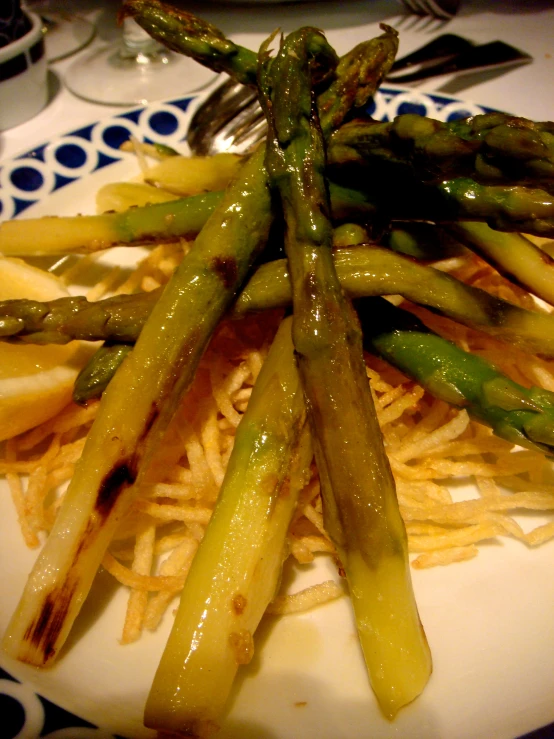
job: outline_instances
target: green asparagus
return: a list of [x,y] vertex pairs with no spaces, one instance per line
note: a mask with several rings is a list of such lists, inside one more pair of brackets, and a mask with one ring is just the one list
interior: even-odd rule
[[[545,237],[554,237],[554,198],[545,191],[531,188],[481,185],[472,180],[458,179],[436,184],[423,184],[413,180],[381,177],[378,185],[371,186],[366,177],[358,172],[353,176],[334,167],[329,185],[334,222],[352,221],[362,223],[400,221],[429,221],[447,225],[462,221],[483,222],[500,231],[515,231]],[[222,197],[220,191],[157,204],[134,208],[124,213],[112,213],[103,215],[12,220],[0,224],[0,254],[7,256],[34,256],[92,252],[118,245],[134,246],[174,240],[178,238],[196,235]],[[339,178],[349,183],[342,185]]]
[[[227,39],[221,30],[183,10],[155,0],[125,0],[121,6],[120,17],[130,16],[157,41],[176,52],[192,57],[198,62],[217,72],[224,72],[245,85],[256,86],[258,54]],[[332,128],[341,123],[344,117],[340,109],[337,119],[333,118],[333,108],[342,106],[341,99],[354,97],[347,109],[363,107],[372,96],[390,69],[398,48],[398,33],[390,27],[383,25],[384,34],[380,37],[361,43],[353,49],[340,61],[332,86],[319,96],[318,105],[320,116],[326,115]],[[324,77],[330,72],[324,63]]]
[[162,287],[153,291],[127,295],[120,295],[93,302],[88,301],[84,296],[67,297],[47,302],[41,302],[27,299],[0,301],[0,339],[10,339],[26,343],[43,344],[63,344],[75,339],[86,340],[107,340],[112,342],[133,343],[138,337],[141,329],[161,295]]
[[66,217],[46,217],[35,219],[19,219],[6,221],[0,225],[0,254],[7,256],[34,256],[92,252],[120,245],[139,245],[174,241],[179,237],[196,236],[223,197],[223,192],[211,192],[162,203],[158,203],[130,209],[121,213],[109,213],[98,215]]
[[550,192],[554,192],[554,125],[550,123],[538,123],[499,112],[473,116],[468,119],[442,122],[414,114],[399,115],[393,121],[355,120],[347,123],[333,133],[330,140],[330,163],[361,160],[370,165],[394,164],[399,170],[403,168],[415,171],[421,181],[434,182],[463,177],[470,178],[482,184],[529,185],[542,188]]
[[280,194],[286,225],[285,246],[290,267],[294,313],[293,338],[310,419],[325,508],[326,527],[337,548],[349,583],[360,639],[372,685],[383,712],[390,717],[419,694],[427,682],[432,663],[412,592],[407,559],[407,540],[398,507],[392,475],[385,454],[363,362],[360,328],[351,305],[344,297],[333,265],[328,201],[323,173],[325,166],[323,136],[317,124],[311,100],[309,39],[315,32],[311,29],[302,29],[283,40],[276,58],[270,60],[265,46],[260,51],[259,83],[262,103],[268,122],[267,166],[271,181]]
[[[450,275],[378,246],[361,245],[336,251],[333,256],[341,286],[352,297],[399,294],[410,301],[430,308],[464,325],[481,330],[524,350],[554,359],[554,316],[546,312],[530,311],[491,295],[483,290],[469,286]],[[110,298],[90,304],[83,298],[70,298],[44,303],[22,300],[0,302],[0,321],[4,340],[41,343],[62,343],[77,338],[83,339],[133,342],[138,338],[145,320],[160,294],[159,290],[148,293]],[[252,276],[232,307],[230,315],[237,318],[251,312],[289,305],[291,300],[290,276],[285,260],[278,260],[261,265]]]
[[278,587],[282,563],[287,555],[286,536],[299,493],[309,479],[312,453],[304,402],[293,352],[290,317],[282,323],[258,378],[246,411],[238,427],[231,457],[212,518],[186,580],[174,624],[154,679],[145,710],[145,724],[153,728],[204,736],[215,727],[226,703],[237,669],[252,658],[254,646],[252,635]]
[[[334,256],[338,275],[342,286],[352,298],[367,296],[399,294],[412,302],[428,307],[466,326],[478,329],[521,349],[549,358],[554,357],[554,316],[548,313],[529,311],[465,283],[448,274],[381,247],[364,245],[337,251]],[[261,266],[253,275],[234,306],[234,315],[241,315],[246,312],[284,305],[290,300],[290,277],[282,262],[273,262]]]
[[80,371],[75,381],[72,396],[74,402],[80,405],[86,405],[90,400],[101,397],[110,382],[116,371],[133,347],[129,344],[118,344],[106,343],[98,349]]
[[493,185],[489,186],[482,185],[470,179],[459,178],[451,180],[447,180],[436,185],[423,185],[412,193],[414,199],[411,211],[416,219],[414,208],[417,200],[421,206],[419,219],[430,220],[441,223],[459,221],[484,221],[493,228],[502,231],[515,231],[541,236],[554,236],[554,197],[543,190],[531,187]]
[[369,352],[376,353],[427,389],[430,394],[455,406],[466,408],[470,415],[491,427],[496,435],[518,445],[550,455],[554,454],[554,393],[535,387],[528,389],[512,381],[484,359],[465,351],[434,333],[412,314],[395,307],[385,300],[378,298],[366,298],[356,301],[356,308],[361,321],[364,338],[364,345]]
[[554,236],[554,196],[544,190],[534,187],[499,185],[483,185],[469,178],[462,177],[443,181],[439,183],[425,183],[418,180],[415,172],[398,172],[392,164],[378,169],[362,162],[352,166],[342,164],[330,167],[329,175],[331,182],[346,183],[350,189],[363,190],[367,204],[372,204],[383,220],[430,221],[443,224],[461,221],[484,221],[493,228],[502,231],[516,231],[544,237]]
[[[423,220],[446,224],[462,221],[483,221],[500,231],[519,231],[539,236],[554,236],[554,199],[548,192],[534,188],[480,185],[471,179],[457,179],[435,184],[423,184],[409,177],[400,180],[387,171],[379,180],[379,186],[370,187],[365,173],[356,172],[354,176],[333,166],[330,190],[333,218],[335,222],[347,221],[370,222],[375,219],[417,221]],[[34,256],[92,252],[118,245],[134,246],[168,241],[197,234],[223,196],[220,191],[134,208],[123,213],[109,213],[104,215],[10,220],[0,224],[0,254],[7,256]],[[348,185],[342,185],[339,179],[348,180]],[[323,117],[321,126],[325,129],[326,121]],[[358,185],[351,186],[354,179]]]
[[[116,246],[137,246],[170,242],[180,238],[195,237],[223,197],[223,192],[213,192],[201,195],[194,195],[162,203],[139,206],[121,213],[108,213],[100,215],[65,217],[44,217],[33,219],[18,219],[0,223],[0,254],[6,256],[39,256],[77,253],[85,254]],[[346,220],[370,220],[375,216],[377,207],[363,192],[336,184],[331,184],[331,194],[334,220],[339,223]]]
[[155,0],[124,0],[120,10],[120,18],[133,17],[140,26],[159,42],[173,51],[193,57],[199,63],[217,72],[225,72],[243,84],[256,86],[257,58],[256,53],[229,40],[218,28],[186,11]]

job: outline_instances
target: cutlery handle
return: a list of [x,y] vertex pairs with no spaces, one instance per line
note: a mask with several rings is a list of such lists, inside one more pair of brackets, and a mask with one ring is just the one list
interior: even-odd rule
[[417,50],[395,61],[391,68],[391,72],[399,71],[429,61],[436,60],[440,60],[458,55],[474,46],[473,42],[454,34],[443,34]]
[[420,81],[430,77],[459,72],[505,66],[520,63],[527,63],[533,61],[531,56],[501,41],[495,41],[489,43],[473,47],[467,51],[455,57],[415,72],[397,76],[388,76],[388,81],[396,83],[406,83]]

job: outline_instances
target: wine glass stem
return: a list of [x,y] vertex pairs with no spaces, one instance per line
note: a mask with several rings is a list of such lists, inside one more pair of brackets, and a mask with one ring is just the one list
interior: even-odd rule
[[134,19],[130,18],[125,18],[123,22],[123,42],[120,51],[120,56],[124,59],[134,59],[138,62],[146,62],[157,56],[164,51],[164,47],[152,38],[147,32],[142,29]]

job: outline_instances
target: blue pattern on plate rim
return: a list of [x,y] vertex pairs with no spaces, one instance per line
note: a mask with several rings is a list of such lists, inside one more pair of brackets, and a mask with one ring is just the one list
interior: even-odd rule
[[[91,173],[133,155],[120,150],[120,144],[131,136],[146,142],[156,141],[177,148],[184,145],[190,114],[188,110],[193,98],[189,97],[132,110],[81,128],[23,154],[0,167],[0,220],[7,220],[16,216],[46,196]],[[485,112],[485,108],[437,95],[429,95],[414,91],[403,91],[385,88],[378,92],[369,111],[377,119],[388,120],[399,114],[410,112],[418,113],[442,120],[451,120]]]
[[109,734],[95,725],[65,710],[35,692],[31,686],[20,682],[0,668],[0,701],[1,735],[2,739],[33,739],[38,736],[47,739],[125,739],[117,735]]
[[[39,200],[89,174],[135,154],[126,154],[119,149],[122,142],[132,136],[149,143],[157,142],[178,148],[184,145],[190,116],[188,110],[193,98],[188,97],[132,110],[75,130],[50,143],[38,147],[4,164],[0,169],[0,221],[17,216]],[[61,708],[34,691],[31,685],[21,683],[0,667],[0,710],[2,739],[122,739]],[[491,109],[443,96],[383,88],[377,94],[368,111],[376,119],[389,120],[400,114],[415,113],[446,121],[463,118],[487,112]],[[552,739],[554,735],[554,723],[520,737],[520,739]]]

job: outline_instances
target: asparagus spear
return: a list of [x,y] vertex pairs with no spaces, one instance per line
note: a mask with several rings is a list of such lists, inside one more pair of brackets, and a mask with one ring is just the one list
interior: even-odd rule
[[[122,213],[108,213],[100,215],[61,217],[46,216],[34,219],[16,219],[0,223],[0,254],[7,256],[34,256],[76,253],[85,254],[116,246],[136,246],[169,242],[176,239],[196,236],[223,197],[222,191],[176,199],[168,202],[136,207]],[[356,219],[364,221],[373,217],[376,210],[375,204],[361,191],[333,184],[331,190],[334,219],[338,222]],[[343,97],[345,110],[347,102]]]
[[133,345],[108,342],[99,348],[81,370],[75,380],[72,396],[74,402],[80,405],[86,405],[90,400],[101,397],[119,367],[132,348]]
[[415,171],[422,181],[433,182],[462,177],[467,177],[484,184],[530,185],[543,188],[550,192],[554,192],[554,123],[540,123],[498,112],[475,116],[467,119],[443,122],[412,114],[398,115],[393,121],[355,120],[345,124],[331,136],[330,161],[355,161],[361,157],[366,163],[382,165],[388,163]]
[[271,180],[279,192],[287,226],[285,244],[290,267],[294,311],[293,338],[309,414],[325,503],[327,528],[338,549],[350,587],[360,639],[374,690],[384,713],[390,717],[422,691],[431,671],[430,655],[412,593],[407,560],[407,542],[395,494],[394,484],[382,442],[365,372],[359,327],[352,307],[343,296],[332,259],[328,200],[323,175],[325,160],[322,135],[312,109],[309,77],[310,57],[307,47],[313,29],[303,29],[288,36],[270,66],[265,47],[261,47],[259,79],[261,99],[268,121],[267,165]]
[[197,364],[217,322],[228,307],[245,277],[255,254],[266,241],[269,223],[270,199],[263,167],[264,152],[260,151],[248,161],[197,239],[195,247],[174,274],[146,323],[137,342],[108,387],[53,529],[34,567],[3,641],[4,649],[12,657],[37,666],[47,665],[57,656],[88,592],[101,560],[122,516],[134,498],[152,455],[179,400],[192,381]]
[[415,171],[399,170],[392,164],[376,168],[360,160],[355,166],[339,165],[330,167],[329,176],[333,182],[347,183],[348,188],[364,190],[366,200],[390,220],[419,221],[431,221],[442,224],[463,221],[484,221],[497,230],[522,232],[538,236],[554,236],[554,197],[548,192],[536,187],[500,185],[483,185],[470,178],[461,177],[436,183],[426,183],[419,180]]
[[[381,247],[362,245],[336,251],[333,257],[341,287],[352,297],[398,294],[413,302],[430,308],[464,325],[481,330],[520,348],[550,358],[554,357],[554,315],[542,312],[532,312],[470,286],[447,274]],[[77,338],[83,339],[133,342],[138,338],[145,320],[162,291],[110,298],[90,304],[83,298],[67,298],[45,303],[24,300],[0,301],[0,332],[5,340],[40,343],[61,343]],[[251,277],[232,308],[230,315],[239,317],[251,312],[288,305],[291,300],[290,275],[284,259],[263,264]]]
[[554,305],[554,259],[536,246],[523,235],[516,233],[506,233],[493,230],[484,223],[474,222],[453,223],[446,227],[447,231],[480,255],[506,276],[533,294]]
[[[377,220],[431,221],[448,225],[462,221],[485,222],[496,230],[521,232],[539,236],[554,237],[554,197],[542,190],[520,187],[484,186],[467,179],[450,180],[439,184],[422,184],[414,180],[380,177],[378,185],[370,186],[364,173],[361,183],[359,171],[352,177],[341,169],[333,168],[332,177],[350,180],[346,186],[335,180],[329,183],[333,220],[337,222],[348,221],[365,223]],[[148,206],[138,207],[124,213],[71,217],[45,217],[37,219],[18,219],[0,223],[0,253],[9,256],[32,256],[90,252],[118,245],[132,246],[170,241],[176,238],[196,235],[222,197],[220,191]],[[358,179],[358,185],[354,187],[352,181]]]
[[[554,316],[544,312],[532,312],[489,294],[483,290],[468,285],[448,274],[421,264],[410,258],[377,246],[364,245],[336,251],[334,258],[341,285],[352,298],[368,296],[399,294],[412,302],[428,307],[464,325],[481,330],[520,348],[545,357],[554,357]],[[241,315],[245,312],[273,307],[286,304],[290,298],[290,277],[282,262],[270,262],[257,269],[239,297],[233,309],[234,315]]]
[[[130,16],[156,40],[174,51],[191,57],[200,63],[217,72],[224,72],[245,85],[256,86],[258,54],[227,39],[221,30],[188,12],[157,0],[125,0],[121,6],[120,17]],[[363,107],[372,96],[391,67],[398,48],[398,33],[389,26],[382,25],[383,36],[359,44],[341,59],[334,78],[335,84],[319,96],[318,107],[321,116],[326,115],[332,128],[341,123],[344,118],[341,99],[354,95],[353,102],[348,107]],[[334,119],[333,110],[338,110],[338,117]]]
[[145,725],[154,728],[203,737],[217,722],[225,706],[238,666],[250,661],[254,647],[252,637],[267,606],[276,594],[282,563],[286,556],[286,535],[300,490],[307,482],[312,453],[303,397],[293,352],[290,317],[281,325],[257,380],[246,411],[238,427],[233,449],[214,513],[187,578],[176,617],[146,704]]
[[75,296],[44,302],[25,299],[0,301],[0,338],[37,344],[63,344],[75,339],[86,340],[107,340],[112,342],[131,343],[137,339],[143,326],[164,289],[160,288],[153,291],[127,295],[119,295],[90,303],[84,296]]
[[550,455],[554,454],[554,393],[536,387],[526,388],[512,381],[484,359],[463,350],[427,329],[423,323],[412,314],[395,307],[385,300],[378,298],[364,298],[355,302],[364,335],[364,345],[369,352],[376,353],[427,389],[430,394],[455,406],[466,408],[471,415],[491,427],[496,435],[518,445]]
[[231,41],[216,27],[184,10],[156,0],[124,0],[120,10],[120,19],[128,16],[133,17],[140,26],[159,42],[173,51],[193,57],[196,61],[214,71],[227,73],[243,84],[256,86],[257,58],[256,53]]
[[6,256],[34,256],[92,252],[118,245],[135,245],[168,242],[180,237],[196,236],[223,197],[223,192],[211,192],[162,203],[133,208],[123,212],[88,216],[60,217],[49,216],[36,219],[19,219],[6,221],[0,225],[0,253]]
[[322,129],[325,136],[342,124],[345,117],[345,112],[365,106],[373,96],[388,73],[394,61],[398,48],[398,32],[384,23],[379,26],[385,32],[379,37],[360,43],[339,60],[334,78],[329,87],[318,95],[318,108]]
[[[379,186],[369,187],[365,173],[359,186],[352,187],[352,179],[360,181],[360,171],[353,177],[342,168],[333,167],[332,176],[349,180],[348,186],[334,180],[329,183],[333,218],[334,222],[351,221],[365,223],[379,217],[394,220],[423,220],[446,224],[462,221],[486,221],[494,228],[504,231],[519,231],[539,236],[554,236],[554,203],[551,195],[543,190],[519,187],[484,186],[467,179],[458,179],[436,184],[422,184],[411,178],[398,179],[393,172],[385,172],[379,179]],[[0,254],[7,256],[34,256],[92,252],[118,245],[133,246],[168,241],[197,234],[223,195],[220,191],[134,208],[123,213],[70,217],[49,217],[10,220],[0,224]]]

